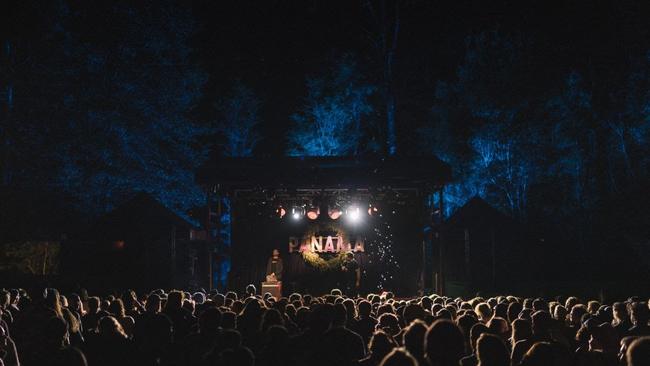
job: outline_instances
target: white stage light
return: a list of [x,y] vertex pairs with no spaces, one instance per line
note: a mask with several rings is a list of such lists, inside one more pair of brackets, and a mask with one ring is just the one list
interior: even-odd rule
[[351,206],[353,207],[348,208],[346,214],[350,221],[355,222],[359,221],[361,218],[361,213],[360,208],[356,206]]
[[295,220],[300,220],[304,214],[304,209],[298,207],[294,207],[293,209],[292,207],[292,218]]

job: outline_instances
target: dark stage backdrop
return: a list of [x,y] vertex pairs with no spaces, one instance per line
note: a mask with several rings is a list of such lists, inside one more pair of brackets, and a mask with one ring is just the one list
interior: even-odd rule
[[[346,243],[351,242],[354,249],[356,241],[363,240],[364,252],[356,251],[354,255],[362,270],[361,289],[362,293],[390,290],[399,295],[412,295],[417,292],[419,275],[422,268],[422,222],[416,205],[406,205],[388,208],[378,216],[371,217],[366,215],[356,224],[348,223],[343,217],[335,221],[322,214],[317,221],[311,221],[306,218],[296,221],[287,215],[282,219],[273,218],[263,214],[263,210],[243,204],[239,204],[234,207],[232,227],[232,267],[229,278],[229,288],[241,292],[247,284],[252,283],[259,287],[265,278],[267,261],[273,249],[278,249],[284,262],[283,285],[285,295],[295,291],[316,294],[321,294],[340,285],[341,275],[340,271],[323,271],[306,262],[296,246],[290,254],[290,238],[308,238],[312,235],[318,237],[323,235],[323,249],[325,246],[326,236],[340,234]],[[338,253],[319,253],[319,257],[328,260]]]

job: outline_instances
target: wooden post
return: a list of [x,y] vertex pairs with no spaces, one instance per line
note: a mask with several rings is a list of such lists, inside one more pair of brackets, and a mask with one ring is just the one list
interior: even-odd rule
[[426,239],[423,239],[421,243],[421,248],[422,252],[421,253],[422,257],[421,264],[421,268],[420,279],[419,277],[420,284],[419,289],[421,293],[421,297],[425,295],[425,291],[426,265]]
[[471,250],[470,233],[468,228],[464,228],[464,248],[465,266],[465,270],[466,280],[468,284],[472,282],[471,259]]
[[419,214],[421,218],[422,222],[421,235],[421,266],[419,279],[419,291],[421,296],[425,296],[426,280],[426,266],[427,262],[426,257],[427,231],[426,229],[430,226],[429,219],[430,221],[430,216],[427,209],[427,200],[429,199],[430,195],[427,190],[426,193],[421,201],[421,204]]
[[494,227],[491,227],[491,243],[492,275],[492,286],[494,290],[496,287],[496,249],[495,234]]
[[208,250],[207,256],[208,262],[208,284],[209,290],[213,290],[212,261],[211,240],[211,195],[212,187],[208,187],[206,198],[206,207],[207,213],[205,227],[206,233],[205,237],[207,250]]
[[[214,260],[214,256],[215,248],[218,253],[219,257],[217,258],[223,258],[223,250],[221,240],[221,233],[222,203],[222,197],[219,185],[217,187],[217,200],[215,228],[216,233],[214,241],[210,247],[210,251],[211,267]],[[221,268],[221,263],[219,263],[217,270],[220,279],[222,275]],[[214,274],[212,270],[210,274],[211,278],[213,282]],[[215,285],[212,283],[211,288]],[[218,287],[219,283],[216,283],[217,287]]]
[[171,234],[170,243],[171,258],[170,269],[170,284],[173,289],[176,285],[175,277],[176,267],[176,226],[172,225],[171,231],[170,236]]
[[439,191],[438,210],[438,235],[439,257],[439,269],[440,273],[439,280],[440,283],[439,292],[440,295],[444,295],[446,289],[445,288],[444,259],[445,253],[444,242],[442,232],[442,226],[444,222],[443,187],[441,187]]

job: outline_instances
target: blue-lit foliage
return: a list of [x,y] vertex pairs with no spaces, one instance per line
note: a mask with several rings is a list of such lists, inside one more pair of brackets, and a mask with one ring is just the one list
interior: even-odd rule
[[[446,188],[446,216],[462,205],[471,197],[480,196],[506,211],[518,216],[525,215],[528,190],[536,174],[536,164],[530,151],[538,132],[521,120],[527,106],[525,102],[505,97],[512,94],[513,83],[507,85],[504,81],[512,78],[521,69],[517,42],[501,37],[498,33],[490,32],[467,38],[465,59],[458,69],[456,82],[452,83],[439,82],[436,89],[431,123],[419,131],[423,148],[438,156],[452,165],[456,180]],[[463,133],[460,127],[453,126],[462,118],[475,121],[469,133]],[[458,139],[459,135],[465,138]]]
[[623,107],[623,111],[610,120],[609,126],[613,133],[611,133],[614,156],[622,163],[624,176],[628,179],[637,180],[641,178],[647,178],[650,174],[650,50],[644,57],[639,59],[634,62],[621,96]]
[[189,11],[177,8],[167,3],[152,2],[142,6],[113,5],[108,8],[110,16],[120,27],[116,29],[118,42],[89,40],[79,34],[67,33],[65,48],[71,59],[70,83],[85,86],[81,89],[70,88],[65,98],[67,132],[54,153],[61,167],[53,183],[78,199],[79,207],[86,212],[99,213],[107,211],[137,191],[149,192],[166,205],[182,213],[188,208],[204,202],[204,193],[194,181],[195,168],[206,158],[207,147],[196,143],[198,138],[212,132],[207,128],[197,125],[187,116],[200,96],[205,76],[190,63],[188,41],[193,29]]
[[334,63],[331,69],[326,72],[324,76],[307,78],[307,94],[304,105],[299,112],[292,116],[294,125],[288,136],[288,154],[292,156],[337,156],[354,155],[368,150],[372,151],[379,148],[373,144],[361,144],[364,133],[364,125],[369,126],[368,116],[375,110],[369,100],[376,88],[363,80],[357,64],[351,56],[347,56]]
[[565,214],[571,214],[582,208],[589,207],[593,202],[593,196],[588,193],[593,186],[593,177],[589,177],[590,163],[596,159],[595,146],[596,140],[593,132],[585,128],[596,120],[592,105],[592,96],[586,89],[582,78],[577,72],[573,72],[568,75],[564,84],[558,95],[551,98],[546,102],[543,110],[548,118],[547,138],[545,148],[549,157],[544,163],[546,177],[563,183],[565,201],[562,208]]
[[[252,157],[255,147],[261,138],[258,129],[260,123],[258,113],[260,105],[260,101],[251,89],[238,80],[229,95],[217,104],[218,115],[217,128],[219,134],[221,151],[223,155],[230,157]],[[222,210],[220,221],[219,239],[220,247],[220,260],[215,264],[219,267],[214,273],[214,282],[216,287],[220,289],[226,288],[231,263],[231,259],[227,254],[232,243],[232,228],[231,224],[232,218],[231,202],[227,196],[217,197],[220,202]]]
[[252,90],[245,85],[240,81],[236,81],[232,91],[225,99],[218,104],[217,108],[219,111],[218,130],[222,138],[222,151],[225,156],[236,157],[245,157],[252,156],[255,147],[260,139],[258,128],[260,122],[258,114],[260,105],[260,101]]
[[477,194],[503,211],[525,220],[530,210],[531,194],[536,193],[535,209],[542,215],[553,216],[568,223],[586,221],[586,213],[609,192],[613,194],[647,176],[649,126],[648,109],[650,78],[648,59],[636,60],[625,86],[611,96],[617,107],[605,114],[596,112],[590,87],[579,72],[570,71],[555,89],[542,95],[526,95],[525,90],[529,89],[525,53],[527,41],[505,37],[494,31],[468,37],[465,58],[459,67],[454,82],[438,82],[431,112],[431,122],[419,130],[422,149],[438,156],[452,165],[455,177],[454,183],[446,187],[447,215]]

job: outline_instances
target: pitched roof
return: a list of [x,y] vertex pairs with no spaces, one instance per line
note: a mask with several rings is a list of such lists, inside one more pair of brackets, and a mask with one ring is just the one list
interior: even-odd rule
[[509,225],[516,224],[515,220],[494,207],[479,196],[474,196],[466,202],[466,203],[447,219],[447,227],[465,226],[488,225],[494,226],[497,225]]
[[116,226],[123,227],[131,224],[140,223],[144,221],[160,223],[169,223],[186,229],[198,228],[200,225],[192,220],[182,217],[172,210],[147,193],[141,192],[134,197],[98,219],[94,226],[97,227],[107,227]]

